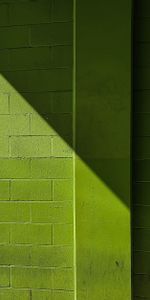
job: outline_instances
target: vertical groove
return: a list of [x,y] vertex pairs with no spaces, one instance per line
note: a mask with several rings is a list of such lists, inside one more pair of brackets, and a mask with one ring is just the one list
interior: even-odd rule
[[77,300],[77,286],[76,269],[77,265],[76,267],[76,177],[75,179],[76,173],[75,167],[76,151],[76,0],[73,0],[73,215],[74,221],[73,219],[74,227],[73,225],[74,229],[74,300]]

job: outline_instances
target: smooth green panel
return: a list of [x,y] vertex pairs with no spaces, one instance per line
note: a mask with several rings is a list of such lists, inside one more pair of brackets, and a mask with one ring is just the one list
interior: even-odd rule
[[82,1],[77,0],[76,7],[76,153],[76,212],[77,280],[77,299],[108,300],[126,300],[131,299],[131,256],[130,225],[130,118],[131,96],[131,1],[122,0],[104,1]]

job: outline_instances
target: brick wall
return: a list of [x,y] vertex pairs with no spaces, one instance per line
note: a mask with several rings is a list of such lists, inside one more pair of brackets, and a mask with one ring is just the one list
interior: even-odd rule
[[73,252],[73,182],[72,177],[73,161],[71,149],[67,143],[71,145],[72,137],[72,0],[58,0],[8,1],[0,1],[0,144],[0,299],[31,300],[70,300],[74,299]]
[[134,83],[134,126],[133,153],[135,166],[133,176],[134,181],[133,192],[133,251],[133,295],[135,300],[146,299],[150,299],[150,284],[149,280],[150,272],[150,1],[146,0],[139,1],[134,1],[134,11],[135,15],[134,22]]

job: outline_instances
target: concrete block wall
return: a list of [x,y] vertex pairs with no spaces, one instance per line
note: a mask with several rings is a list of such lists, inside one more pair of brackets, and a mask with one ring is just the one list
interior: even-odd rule
[[135,36],[134,45],[134,108],[133,106],[134,114],[134,137],[133,142],[134,168],[133,177],[134,181],[133,192],[133,250],[133,295],[135,300],[145,299],[146,300],[150,299],[150,284],[149,280],[150,276],[150,212],[150,2],[147,0],[139,1],[134,1],[134,38]]
[[73,39],[72,30],[72,0],[61,0],[8,1],[0,1],[0,299],[5,300],[74,300],[73,239],[73,160],[71,147],[72,139],[72,43]]

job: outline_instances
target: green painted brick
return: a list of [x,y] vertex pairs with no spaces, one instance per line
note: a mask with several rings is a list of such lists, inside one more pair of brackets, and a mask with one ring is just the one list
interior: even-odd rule
[[9,157],[9,138],[6,136],[0,136],[0,157]]
[[135,274],[133,278],[133,286],[137,287],[136,288],[136,294],[140,299],[142,298],[147,300],[147,299],[149,300],[150,296],[149,283],[149,275],[147,274]]
[[9,20],[8,7],[7,3],[1,3],[0,6],[0,26],[3,26],[8,25]]
[[21,24],[43,23],[42,22],[46,23],[50,21],[51,7],[51,1],[47,0],[42,0],[44,1],[39,0],[37,1],[27,1],[23,2],[21,1],[12,3],[9,8],[9,16],[10,24],[16,25]]
[[20,181],[12,181],[11,186],[11,200],[51,200],[52,198],[52,190],[51,181],[49,180],[25,180],[27,181],[22,180]]
[[64,247],[58,246],[41,246],[35,247],[33,246],[31,250],[31,255],[30,253],[31,259],[31,261],[33,266],[50,267],[72,267],[73,263],[73,251],[72,247],[67,247],[69,246]]
[[53,227],[54,243],[56,245],[69,245],[73,244],[73,225],[71,224],[54,224]]
[[30,113],[34,111],[34,108],[30,105],[26,99],[26,97],[22,94],[21,94],[17,91],[11,91],[10,94],[10,113],[13,114],[23,114]]
[[5,179],[5,178],[9,179],[10,178],[29,178],[30,176],[30,160],[24,159],[0,159],[0,167],[1,165],[0,172],[0,178]]
[[26,266],[31,265],[31,246],[22,246],[12,245],[8,244],[10,245],[0,245],[0,264],[3,265],[22,265]]
[[53,300],[52,295],[52,291],[47,291],[37,290],[33,290],[32,293],[32,300]]
[[54,113],[67,113],[72,112],[72,93],[70,92],[57,92],[53,93],[52,109]]
[[135,250],[146,251],[150,251],[150,231],[148,227],[148,229],[146,228],[135,228],[133,232],[134,236],[134,240],[133,249]]
[[137,275],[137,273],[148,274],[149,272],[150,255],[150,253],[148,252],[144,252],[140,251],[138,252],[134,252],[133,261],[134,267],[134,271]]
[[31,34],[30,32],[31,38],[31,44],[34,45],[38,46],[41,45],[53,45],[68,44],[72,43],[73,31],[73,27],[71,22],[67,23],[68,22],[61,23],[57,22],[59,23],[45,24],[39,24],[31,26]]
[[0,287],[8,287],[10,283],[10,269],[7,267],[0,267]]
[[0,51],[0,67],[1,71],[4,70],[2,71],[9,70],[10,63],[9,65],[10,62],[9,57],[9,50],[5,49],[4,49]]
[[48,246],[42,246],[38,245],[34,246],[22,245],[0,245],[0,265],[30,266],[49,267],[72,267],[73,263],[73,251],[72,247]]
[[66,201],[70,200],[70,202],[73,198],[73,184],[72,180],[54,180],[54,194],[53,196],[55,201]]
[[23,71],[25,70],[11,71],[3,71],[3,74],[7,81],[11,83],[15,89],[17,89],[20,93],[23,92],[44,92],[64,90],[68,89],[72,89],[72,70],[68,68],[57,68],[53,69],[46,69],[31,70]]
[[24,291],[26,290],[22,290],[8,289],[3,289],[1,290],[0,291],[0,299],[3,300],[30,300],[30,291],[28,290]]
[[74,300],[74,293],[70,291],[64,291],[66,290],[62,291],[64,290],[60,291],[54,291],[52,292],[52,296],[53,298],[51,299],[56,300]]
[[51,114],[44,116],[41,117],[40,115],[33,114],[31,120],[31,134],[34,135],[56,135],[57,133],[63,137],[66,136],[64,137],[71,135],[72,133],[72,118],[70,114]]
[[21,47],[28,46],[29,44],[29,34],[28,30],[29,30],[27,26],[15,26],[13,27],[0,27],[0,34],[1,38],[0,49],[7,48]]
[[37,290],[33,290],[32,293],[32,300],[72,300],[74,299],[74,295],[73,292],[69,291],[47,291]]
[[9,94],[5,93],[0,93],[0,114],[8,114],[9,112]]
[[4,244],[9,243],[10,237],[10,225],[8,224],[0,224],[0,244]]
[[29,134],[29,115],[1,115],[0,118],[0,135],[18,135]]
[[48,269],[44,269],[38,268],[39,269],[29,268],[22,268],[16,267],[12,269],[12,286],[18,288],[52,288],[52,271]]
[[47,224],[12,224],[11,227],[11,233],[12,243],[21,244],[46,244],[51,244],[51,225]]
[[30,128],[29,123],[29,115],[25,114],[26,115],[12,115],[11,118],[11,134],[14,135],[28,135],[29,133]]
[[141,205],[138,205],[134,206],[134,214],[132,223],[134,227],[141,228],[141,227],[146,228],[150,228],[150,218],[149,220],[150,207],[148,206]]
[[1,202],[0,205],[0,222],[25,222],[30,221],[30,208],[28,204],[24,203],[15,203],[5,202],[7,203]]
[[38,47],[34,48],[27,48],[13,49],[9,51],[10,55],[10,70],[28,70],[36,68],[38,69],[43,68],[49,68],[51,65],[51,49],[48,47]]
[[73,50],[72,46],[55,46],[57,47],[53,47],[52,52],[52,65],[55,67],[71,67],[73,63]]
[[22,136],[20,137],[11,137],[11,156],[14,157],[50,157],[51,155],[51,139],[50,137],[40,136]]
[[31,208],[32,220],[34,222],[39,222],[58,223],[71,223],[73,219],[73,212],[72,203],[66,204],[62,203],[40,203],[36,203],[32,204]]
[[74,277],[73,270],[71,269],[62,269],[58,268],[60,269],[55,269],[53,272],[53,276],[54,276],[53,280],[54,284],[53,285],[54,289],[73,290],[74,286]]
[[53,20],[58,21],[65,21],[72,20],[73,16],[73,1],[71,0],[62,0],[61,2],[58,0],[54,0],[54,5]]
[[8,135],[6,136],[10,135],[10,129],[11,131],[10,125],[11,127],[10,122],[10,116],[8,115],[1,115],[0,118],[0,134],[1,136]]
[[33,113],[37,114],[37,112],[43,113],[44,114],[51,113],[52,111],[51,105],[52,101],[52,93],[50,92],[44,92],[38,93],[40,92],[34,93],[35,92],[27,93],[21,93],[21,96],[19,93],[15,92],[11,92],[10,97],[10,112],[13,113],[21,114],[28,113]]
[[9,181],[0,181],[0,200],[9,200],[10,196],[9,193]]
[[52,149],[53,149],[52,155],[56,157],[72,157],[73,153],[71,146],[71,141],[69,142],[70,139],[67,137],[66,136],[65,140],[58,136],[54,137],[53,138],[53,145]]
[[72,159],[68,158],[45,158],[37,159],[39,158],[35,159],[32,159],[31,162],[31,176],[34,178],[68,178],[72,177],[72,169],[73,171]]
[[41,116],[38,114],[32,114],[31,119],[31,134],[34,135],[52,135],[56,134],[55,130],[51,124],[52,123],[51,121],[52,117],[46,116]]

